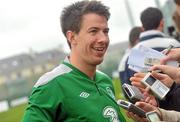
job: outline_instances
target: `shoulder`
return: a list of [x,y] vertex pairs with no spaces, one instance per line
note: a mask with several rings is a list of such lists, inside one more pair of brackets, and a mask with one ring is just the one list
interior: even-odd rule
[[52,81],[56,78],[64,75],[65,74],[69,73],[73,70],[72,69],[64,64],[61,64],[55,68],[51,71],[46,73],[40,77],[34,86],[35,87],[37,87],[47,84]]
[[180,47],[180,43],[176,40],[172,38],[154,38],[152,39],[151,39],[144,41],[138,43],[134,48],[137,48],[141,45],[152,48],[160,47],[163,48],[167,48],[170,44],[176,47]]
[[180,42],[173,38],[164,38],[168,40],[169,40],[170,44],[174,46],[175,47],[180,47]]

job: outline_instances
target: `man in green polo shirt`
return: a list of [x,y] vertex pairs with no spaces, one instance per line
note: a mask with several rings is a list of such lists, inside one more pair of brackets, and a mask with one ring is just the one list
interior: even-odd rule
[[34,86],[32,93],[29,99],[29,104],[26,110],[24,115],[23,122],[126,122],[120,111],[119,107],[116,103],[114,95],[114,91],[111,79],[106,75],[96,69],[97,65],[103,61],[103,58],[109,44],[109,38],[108,33],[109,29],[107,23],[110,16],[109,9],[100,2],[98,1],[81,1],[72,4],[68,6],[62,11],[61,20],[61,24],[62,30],[66,38],[71,50],[70,54],[66,58],[60,65],[51,71],[43,75],[37,82]]

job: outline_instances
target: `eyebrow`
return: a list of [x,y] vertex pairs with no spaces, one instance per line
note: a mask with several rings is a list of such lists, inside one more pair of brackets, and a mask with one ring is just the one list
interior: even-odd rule
[[[96,27],[91,27],[87,29],[90,30],[95,29],[100,30],[100,28]],[[104,30],[109,30],[108,26],[107,28],[103,29]]]

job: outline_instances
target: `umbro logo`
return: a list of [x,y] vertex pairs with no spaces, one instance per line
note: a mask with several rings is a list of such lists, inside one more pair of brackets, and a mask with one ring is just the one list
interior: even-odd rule
[[90,94],[86,92],[80,92],[82,93],[78,96],[85,98],[89,97]]

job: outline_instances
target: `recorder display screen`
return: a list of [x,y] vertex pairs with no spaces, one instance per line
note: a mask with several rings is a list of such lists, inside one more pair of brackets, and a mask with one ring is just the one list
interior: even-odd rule
[[145,81],[147,83],[151,86],[153,85],[156,80],[155,78],[150,75]]

